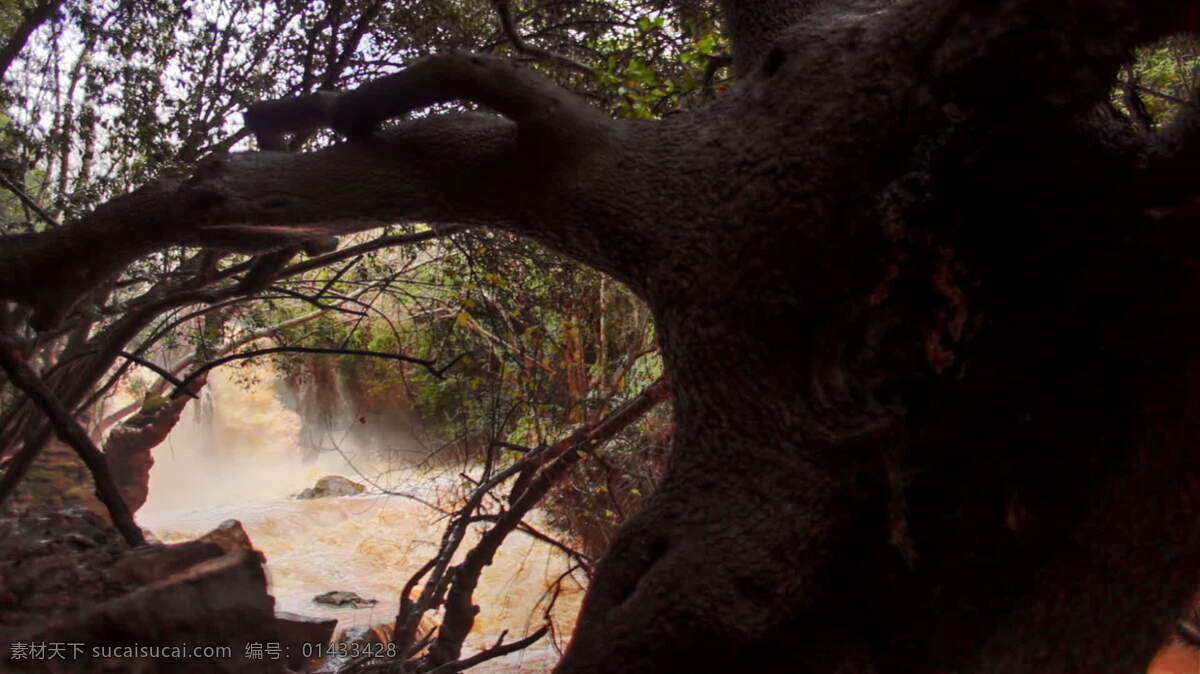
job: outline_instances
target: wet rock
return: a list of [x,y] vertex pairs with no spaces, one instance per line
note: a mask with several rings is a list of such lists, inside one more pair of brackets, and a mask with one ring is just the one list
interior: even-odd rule
[[312,499],[336,496],[349,496],[363,493],[367,487],[340,476],[326,476],[319,479],[314,487],[305,489],[296,496],[297,499]]
[[[200,540],[171,545],[147,545],[130,550],[102,518],[84,509],[74,509],[0,521],[0,641],[9,645],[0,655],[0,672],[126,672],[147,674],[228,672],[235,674],[283,671],[283,659],[276,662],[246,658],[248,644],[280,641],[260,554],[241,547],[226,550],[216,543]],[[57,659],[23,657],[19,644],[57,645],[61,650]],[[223,648],[213,657],[199,657],[178,649],[200,646]]]
[[78,607],[100,602],[119,595],[130,587],[120,581],[109,578],[104,572],[129,549],[103,518],[83,507],[0,520],[0,636],[10,630],[65,614]]
[[338,643],[357,644],[387,644],[392,642],[394,625],[390,623],[380,623],[372,625],[357,625],[349,626],[340,631],[336,640]]
[[197,539],[199,541],[215,544],[227,552],[237,549],[253,550],[253,544],[239,521],[234,519],[228,519],[219,524],[215,529]]
[[302,672],[310,672],[320,667],[327,651],[325,647],[331,642],[338,619],[313,617],[281,611],[277,611],[275,615],[281,643],[284,648],[284,652],[289,654],[287,665],[294,670]]
[[218,527],[195,540],[169,545],[156,544],[144,546],[131,550],[109,568],[109,577],[128,585],[145,585],[167,577],[201,562],[235,550],[251,551],[265,563],[265,558],[261,552],[254,550],[253,545],[238,520],[230,519],[221,523]]
[[[338,644],[363,645],[386,645],[392,643],[394,636],[394,623],[389,622],[369,625],[350,625],[339,631],[334,640]],[[418,638],[424,637],[438,627],[438,623],[428,615],[423,615],[419,623],[417,634]],[[345,649],[351,652],[362,652],[363,648],[357,649]]]
[[147,545],[129,551],[109,567],[107,576],[112,579],[129,586],[147,585],[170,576],[202,562],[221,556],[224,552],[219,546],[198,540],[169,545]]
[[361,608],[374,605],[379,602],[375,599],[365,599],[353,592],[345,591],[331,591],[318,595],[313,598],[314,602],[337,606],[349,606],[355,608]]

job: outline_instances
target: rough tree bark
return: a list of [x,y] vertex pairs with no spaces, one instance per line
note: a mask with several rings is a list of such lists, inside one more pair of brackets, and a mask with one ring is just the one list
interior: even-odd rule
[[[328,122],[352,141],[310,154],[244,153],[210,159],[188,181],[110,204],[91,218],[0,253],[6,295],[36,307],[39,326],[53,324],[92,282],[149,250],[176,242],[255,250],[400,220],[489,226],[518,232],[609,273],[643,296],[655,314],[676,396],[675,445],[664,480],[649,506],[624,528],[596,574],[560,674],[721,671],[904,672],[1129,672],[1144,668],[1196,585],[1200,570],[1198,292],[1194,208],[1178,207],[1194,198],[1200,118],[1193,109],[1163,135],[1145,138],[1094,113],[1133,47],[1199,25],[1193,6],[1168,0],[779,0],[725,1],[739,83],[710,107],[652,122],[613,121],[529,72],[495,58],[443,54],[339,97]],[[431,116],[374,133],[381,120],[451,99],[473,101],[499,114]],[[93,264],[98,246],[114,252]]]

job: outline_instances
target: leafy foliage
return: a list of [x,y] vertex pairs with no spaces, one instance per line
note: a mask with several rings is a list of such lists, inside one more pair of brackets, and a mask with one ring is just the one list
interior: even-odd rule
[[[67,0],[32,35],[0,86],[0,234],[46,231],[80,216],[109,198],[156,179],[182,177],[205,154],[251,149],[239,114],[252,102],[333,88],[342,89],[396,70],[425,55],[455,49],[504,54],[520,59],[614,115],[650,119],[705,102],[730,81],[714,2],[623,1],[602,3],[513,3],[513,25],[524,41],[587,67],[593,75],[518,53],[488,0],[351,0],[335,3],[239,0],[216,4],[161,0],[109,3]],[[440,375],[393,360],[302,355],[275,356],[292,382],[336,386],[352,399],[353,415],[341,410],[339,423],[385,431],[416,417],[444,445],[492,470],[519,457],[516,447],[542,446],[602,417],[661,375],[650,314],[635,296],[609,279],[507,235],[471,232],[446,240],[375,251],[280,278],[262,294],[236,297],[236,283],[253,260],[180,247],[145,257],[93,295],[65,330],[37,345],[40,368],[51,369],[67,343],[77,351],[120,348],[166,367],[193,367],[232,348],[251,349],[265,338],[280,344],[401,353],[452,365]],[[609,455],[581,462],[569,485],[551,499],[552,519],[597,553],[620,520],[653,488],[670,422],[660,413],[614,443]],[[80,397],[83,409],[130,382],[135,366],[119,361]],[[0,440],[11,445],[35,418],[14,408],[6,390]],[[222,290],[228,297],[209,306],[169,299],[198,286]],[[18,10],[0,10],[0,27],[16,25]],[[422,231],[418,226],[379,231],[379,238]],[[143,317],[140,329],[118,328],[132,313]],[[114,422],[111,415],[92,419],[97,434]],[[163,381],[137,389],[160,396]],[[327,133],[309,141],[316,146],[334,141]],[[327,396],[314,410],[332,415]],[[370,246],[370,238],[357,238],[342,244]]]
[[1184,106],[1194,106],[1198,103],[1191,97],[1200,81],[1200,45],[1195,38],[1187,36],[1175,36],[1156,45],[1138,50],[1133,60],[1123,68],[1121,78],[1111,96],[1112,105],[1124,118],[1145,131],[1159,130],[1170,123]]

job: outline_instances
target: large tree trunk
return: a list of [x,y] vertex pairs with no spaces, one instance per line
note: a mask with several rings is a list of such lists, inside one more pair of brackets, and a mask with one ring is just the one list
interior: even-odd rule
[[[145,251],[174,240],[246,250],[400,220],[492,226],[533,238],[613,275],[640,293],[654,310],[675,395],[677,432],[665,479],[646,509],[625,527],[597,571],[560,674],[732,671],[891,672],[1129,672],[1144,668],[1195,587],[1200,564],[1197,307],[1200,282],[1193,223],[1171,206],[1196,195],[1194,150],[1200,130],[1194,110],[1161,138],[1142,138],[1094,114],[1131,48],[1197,24],[1190,5],[1163,0],[966,0],[740,2],[726,1],[739,84],[710,108],[651,122],[614,122],[527,71],[496,58],[437,56],[338,98],[329,123],[354,141],[311,154],[246,153],[210,160],[189,181],[112,203],[70,231],[0,254],[11,297],[35,305],[41,325],[66,312],[86,280],[37,285],[16,281],[47,258],[71,270],[116,223],[124,223],[125,248],[92,274],[108,273]],[[504,115],[433,116],[372,134],[379,122],[436,103],[467,99]]]
[[[811,24],[764,30],[775,40],[716,119],[697,120],[690,162],[716,178],[691,184],[721,200],[671,225],[687,263],[652,270],[646,293],[664,335],[663,349],[677,389],[675,451],[653,504],[625,528],[598,570],[560,674],[705,671],[1122,672],[1143,671],[1196,587],[1200,550],[1197,324],[1200,265],[1172,221],[1150,230],[1144,210],[1185,179],[1154,167],[1156,151],[1094,119],[1088,110],[1105,93],[1095,74],[1118,64],[1120,48],[1086,64],[1062,53],[1054,76],[1006,93],[936,90],[969,75],[991,86],[1025,63],[974,55],[923,72],[868,56],[883,40],[904,41],[881,21],[847,13],[810,15]],[[974,25],[1028,37],[1051,26],[1004,25],[1011,2],[991,16],[959,15],[940,49],[960,56]],[[857,64],[843,68],[829,59],[856,51]],[[1062,31],[1069,46],[1088,38]]]

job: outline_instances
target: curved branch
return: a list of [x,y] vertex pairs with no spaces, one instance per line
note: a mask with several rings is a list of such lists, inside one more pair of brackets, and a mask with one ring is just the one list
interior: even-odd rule
[[41,0],[31,8],[25,11],[21,21],[16,28],[13,34],[0,50],[0,77],[5,74],[32,34],[40,25],[55,16],[59,8],[63,4],[63,0]]
[[213,156],[201,162],[190,180],[165,180],[109,202],[85,217],[45,233],[6,237],[0,253],[0,295],[35,307],[34,327],[41,330],[59,324],[89,290],[144,255],[179,244],[253,253],[276,251],[321,236],[351,233],[399,222],[498,227],[532,238],[637,287],[644,267],[667,253],[655,247],[633,194],[662,169],[643,155],[632,162],[624,135],[631,125],[620,124],[534,73],[500,58],[451,54],[422,59],[408,69],[336,97],[334,126],[357,133],[370,132],[378,122],[433,103],[467,99],[494,108],[516,123],[490,115],[452,114],[409,121],[364,143],[347,143],[313,153],[260,152]]
[[[134,354],[124,351],[120,351],[119,355],[124,358],[134,362],[153,371],[165,380],[174,385],[177,389],[184,390],[184,382],[176,378],[170,371]],[[188,391],[184,391],[193,398],[199,397],[194,392]]]
[[188,384],[209,370],[229,362],[276,353],[302,353],[369,356],[402,361],[420,365],[436,377],[441,378],[447,367],[437,368],[434,361],[407,356],[400,354],[367,350],[317,347],[281,346],[261,349],[229,355],[212,360],[202,365],[185,377],[172,393],[172,398],[181,395]]
[[[516,124],[488,114],[449,114],[406,122],[363,143],[347,143],[313,153],[258,152],[237,154],[206,161],[181,192],[180,199],[195,206],[187,213],[196,227],[189,235],[229,249],[250,250],[279,246],[281,240],[350,233],[387,224],[413,222],[453,226],[491,226],[529,237],[626,282],[636,283],[641,266],[658,258],[631,201],[630,171],[654,169],[649,166],[622,166],[622,148],[608,139],[617,128],[604,118],[605,132],[590,132],[587,120],[570,114],[554,115],[552,102],[544,101],[546,113]],[[342,96],[383,100],[374,119],[383,119],[402,109],[391,105],[388,92],[407,80],[384,78],[373,93],[366,88]],[[521,72],[505,61],[483,59],[512,72]],[[530,109],[543,109],[538,101],[529,100]]]
[[331,128],[355,140],[370,136],[383,122],[432,105],[462,101],[481,104],[520,124],[522,148],[540,157],[578,158],[581,149],[600,145],[612,135],[613,120],[574,95],[511,60],[493,56],[452,52],[421,58],[402,71],[365,84],[347,93],[320,92],[295,98],[261,102],[249,107],[245,122],[261,140],[269,139],[267,149],[283,149],[279,141],[286,133],[301,135],[322,127]]
[[[23,301],[36,310],[30,322],[37,330],[57,326],[78,302],[102,280],[115,274],[133,261],[170,243],[173,233],[178,233],[181,225],[173,222],[173,201],[179,182],[165,181],[150,185],[106,203],[82,220],[41,233],[5,237],[0,253],[0,292],[5,298]],[[101,251],[110,251],[114,254],[97,254]]]

